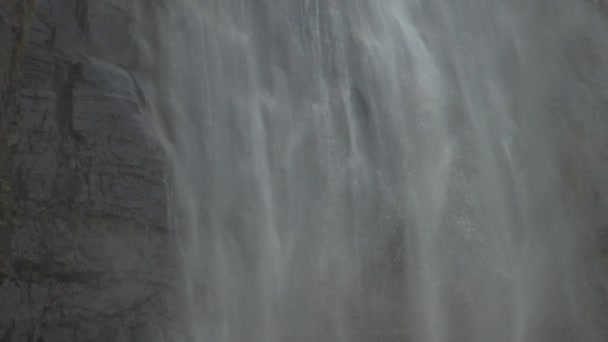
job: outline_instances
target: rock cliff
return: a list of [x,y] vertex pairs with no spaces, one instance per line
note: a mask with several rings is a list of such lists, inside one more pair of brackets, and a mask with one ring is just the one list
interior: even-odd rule
[[156,339],[171,315],[165,300],[171,289],[170,239],[165,225],[166,213],[163,168],[159,152],[144,133],[139,89],[130,72],[138,58],[130,32],[134,14],[131,1],[113,0],[5,0],[0,3],[0,335],[1,342],[24,341],[151,341]]

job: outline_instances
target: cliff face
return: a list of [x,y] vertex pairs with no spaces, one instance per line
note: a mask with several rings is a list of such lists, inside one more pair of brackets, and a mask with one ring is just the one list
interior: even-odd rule
[[0,131],[0,233],[3,238],[0,241],[0,280],[6,278],[9,269],[10,241],[4,237],[9,235],[12,229],[10,222],[12,214],[9,203],[10,195],[10,185],[9,174],[15,147],[19,120],[17,105],[17,94],[20,71],[26,44],[27,29],[31,16],[31,2],[7,1],[0,4]]
[[0,143],[1,210],[0,220],[0,341],[150,341],[155,339],[171,315],[165,303],[171,287],[170,239],[165,228],[165,204],[163,170],[159,152],[144,134],[141,112],[142,99],[130,71],[137,62],[137,52],[128,32],[134,15],[131,1],[113,0],[4,0],[0,6]]

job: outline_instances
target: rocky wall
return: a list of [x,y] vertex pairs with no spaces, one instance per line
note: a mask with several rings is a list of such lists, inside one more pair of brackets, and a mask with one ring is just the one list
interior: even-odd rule
[[0,5],[0,35],[1,151],[2,211],[0,221],[0,336],[1,342],[24,341],[161,341],[171,314],[165,298],[172,293],[173,265],[170,258],[171,242],[166,226],[165,186],[160,152],[145,134],[142,101],[131,71],[138,58],[130,30],[134,17],[133,2],[117,0],[11,0]]

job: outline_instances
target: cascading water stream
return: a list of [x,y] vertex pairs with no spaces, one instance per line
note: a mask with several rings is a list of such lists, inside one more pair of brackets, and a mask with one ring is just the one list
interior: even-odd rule
[[473,342],[604,341],[608,338],[595,268],[596,253],[589,237],[603,218],[592,213],[591,177],[602,167],[596,155],[606,141],[605,89],[608,84],[608,32],[604,18],[591,2],[571,0],[175,0],[144,5],[139,31],[144,57],[138,79],[150,110],[149,127],[166,152],[176,229],[180,235],[186,305],[183,309],[188,329],[185,340],[201,342],[272,341],[370,341]]

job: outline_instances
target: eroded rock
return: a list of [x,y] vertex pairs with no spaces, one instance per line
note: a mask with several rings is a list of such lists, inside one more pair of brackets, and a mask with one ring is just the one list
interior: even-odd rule
[[[138,55],[128,31],[134,9],[123,1],[39,0],[28,30],[27,52],[22,55],[21,82],[14,82],[9,70],[1,70],[3,146],[12,146],[14,153],[10,159],[2,157],[7,167],[0,185],[5,186],[5,210],[14,212],[14,219],[0,218],[0,341],[151,341],[158,337],[173,316],[167,305],[167,296],[173,295],[171,241],[165,228],[166,212],[163,167],[160,151],[150,141],[144,132],[140,96],[128,66]],[[21,35],[9,33],[19,1],[0,4],[0,37],[11,37],[11,44],[0,43],[0,61],[15,59],[12,53]],[[6,108],[19,112],[19,126],[9,135],[4,123],[8,117]]]

